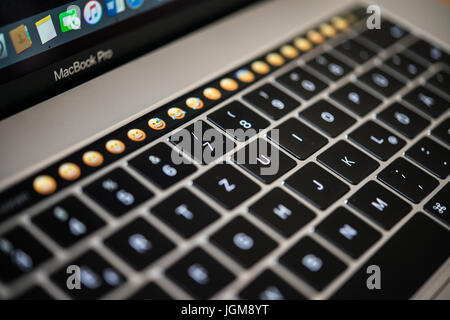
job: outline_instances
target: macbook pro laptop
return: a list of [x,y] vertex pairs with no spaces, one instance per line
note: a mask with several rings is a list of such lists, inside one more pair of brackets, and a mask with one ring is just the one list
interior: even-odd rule
[[305,299],[450,299],[450,175],[450,5],[448,1],[395,0],[391,1],[316,0],[228,1],[194,0],[4,0],[0,2],[0,299],[243,299],[260,300]]

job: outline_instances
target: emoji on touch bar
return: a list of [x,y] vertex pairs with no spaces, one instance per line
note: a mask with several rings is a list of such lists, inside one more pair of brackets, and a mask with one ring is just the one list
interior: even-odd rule
[[273,66],[277,67],[283,65],[285,62],[285,60],[280,54],[276,53],[269,53],[266,57],[267,62]]
[[181,119],[185,117],[186,112],[180,108],[176,107],[173,107],[169,109],[167,113],[169,117],[170,117],[174,120]]
[[42,175],[37,177],[36,177],[33,182],[33,187],[36,192],[42,195],[49,195],[55,192],[57,187],[57,184],[54,178],[51,177],[46,175]]
[[92,167],[97,167],[103,164],[104,159],[102,154],[96,151],[89,151],[84,153],[82,159],[85,165]]
[[284,56],[289,59],[292,59],[298,56],[298,50],[294,47],[290,45],[285,45],[281,47],[280,51],[282,54]]
[[330,38],[335,37],[337,34],[337,32],[335,28],[334,27],[327,23],[322,23],[319,27],[321,33],[327,37]]
[[241,81],[245,83],[249,83],[254,81],[255,79],[255,77],[253,73],[247,69],[240,69],[235,73],[235,77]]
[[119,154],[125,151],[125,145],[122,141],[114,139],[108,141],[105,146],[107,151],[114,154]]
[[197,110],[203,108],[204,104],[202,100],[200,98],[196,97],[191,97],[187,99],[186,100],[185,105],[194,110]]
[[148,123],[149,127],[155,130],[163,130],[166,126],[166,122],[161,119],[156,117],[149,120]]
[[222,95],[220,91],[218,89],[211,87],[204,89],[203,94],[207,99],[212,100],[216,100],[220,99]]
[[312,45],[310,41],[304,38],[298,38],[294,40],[294,43],[297,48],[302,51],[309,51],[312,47]]
[[307,35],[306,35],[309,40],[315,44],[320,44],[324,42],[325,40],[324,36],[319,32],[315,30],[311,30],[307,32]]
[[220,83],[221,88],[227,91],[233,91],[237,90],[239,86],[237,82],[234,80],[230,78],[225,78],[221,80]]
[[337,16],[333,18],[332,19],[331,21],[333,26],[337,29],[341,31],[348,29],[349,25],[348,21],[341,17]]
[[138,142],[145,140],[146,136],[146,133],[143,131],[139,129],[132,129],[128,131],[127,135],[129,139],[133,141]]
[[267,74],[270,70],[270,66],[266,63],[262,61],[254,61],[251,65],[251,69],[255,72],[259,74]]
[[71,163],[64,163],[59,167],[58,172],[58,173],[62,179],[66,180],[71,181],[75,180],[79,178],[81,174],[81,171],[77,164]]

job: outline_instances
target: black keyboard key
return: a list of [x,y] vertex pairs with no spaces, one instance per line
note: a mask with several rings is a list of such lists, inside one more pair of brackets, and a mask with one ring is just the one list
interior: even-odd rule
[[379,47],[386,48],[406,36],[409,33],[399,26],[395,25],[388,21],[384,20],[381,22],[380,29],[368,29],[362,33],[362,36]]
[[364,116],[378,106],[382,102],[380,100],[353,83],[349,83],[344,86],[338,89],[329,95],[331,98],[341,104],[348,109],[360,116]]
[[149,283],[142,288],[137,292],[128,298],[130,300],[172,300],[172,297],[169,295],[155,283]]
[[292,91],[303,99],[306,100],[310,99],[317,94],[327,88],[327,84],[303,69],[297,67],[285,74],[277,78],[277,81]]
[[355,119],[348,115],[344,112],[335,107],[325,100],[321,100],[316,103],[300,113],[300,116],[324,132],[331,137],[335,137],[344,131],[349,127],[355,123]]
[[110,213],[116,216],[120,216],[147,200],[153,197],[153,193],[151,192],[122,169],[118,168],[106,174],[89,185],[82,190],[85,192],[102,206]]
[[0,236],[0,280],[5,283],[10,283],[18,278],[31,272],[53,256],[51,252],[38,242],[38,240],[22,227],[15,227],[15,228]]
[[215,221],[220,217],[218,213],[206,204],[191,192],[184,188],[177,191],[172,195],[150,210],[151,212],[161,219],[182,236],[185,238],[189,238]]
[[441,62],[450,65],[450,55],[438,47],[430,44],[423,40],[420,40],[408,47],[408,49],[426,60],[431,63]]
[[185,178],[194,173],[197,169],[193,164],[189,163],[175,150],[163,143],[158,144],[129,161],[129,164],[139,171],[148,179],[162,189],[166,189]]
[[109,237],[104,242],[107,247],[108,247],[136,270],[141,270],[149,265],[176,247],[170,240],[142,218],[138,218],[133,221]]
[[436,194],[425,204],[424,208],[427,212],[440,219],[450,226],[450,218],[449,214],[450,208],[450,182],[449,182]]
[[402,158],[398,158],[382,171],[378,174],[377,178],[381,181],[413,202],[418,203],[438,186],[438,181],[414,165]]
[[15,300],[36,301],[41,301],[54,300],[54,298],[45,290],[42,287],[38,286],[33,286],[33,287],[29,289],[23,293],[18,296],[17,296],[13,299]]
[[271,251],[277,247],[277,243],[272,239],[244,218],[240,216],[238,216],[210,237],[210,241],[233,258],[245,268],[249,268],[259,261]]
[[412,139],[426,128],[430,123],[429,121],[410,110],[402,105],[398,103],[394,103],[377,115],[377,118],[384,122],[405,136]]
[[265,84],[257,89],[247,94],[243,98],[255,107],[259,109],[272,119],[276,120],[282,117],[300,105],[300,103],[282,91],[270,84]]
[[296,162],[279,149],[265,140],[260,138],[252,142],[245,147],[237,151],[233,156],[233,161],[264,183],[268,185],[296,166]]
[[403,82],[395,78],[377,67],[375,67],[363,74],[363,75],[359,76],[358,80],[359,80],[385,97],[390,97],[404,86]]
[[386,59],[385,64],[391,68],[409,79],[413,79],[425,71],[425,67],[414,60],[408,57],[402,53],[397,53],[399,54],[395,54],[387,60]]
[[346,269],[346,265],[320,245],[307,236],[299,241],[280,258],[281,263],[297,275],[318,290],[322,290]]
[[227,269],[220,264],[202,249],[196,248],[185,256],[166,271],[167,275],[184,289],[198,299],[208,299],[235,279],[235,276]]
[[379,159],[384,161],[389,159],[394,154],[403,147],[406,143],[405,141],[377,124],[373,121],[370,120],[359,127],[348,135],[348,138],[375,156]]
[[307,63],[307,65],[315,69],[321,74],[325,76],[332,81],[336,81],[348,74],[352,69],[351,67],[334,57],[327,53],[323,53],[316,56]]
[[366,155],[361,151],[352,146],[348,143],[344,141],[339,141],[317,157],[317,160],[342,177],[353,184],[357,184],[379,167],[379,163]]
[[431,134],[442,141],[448,145],[450,145],[450,118],[448,118],[445,120],[436,127],[431,131]]
[[351,189],[344,183],[314,163],[310,162],[304,166],[287,179],[285,182],[287,186],[311,202],[320,209],[325,209],[340,198]]
[[423,86],[419,86],[404,96],[403,99],[418,109],[430,116],[434,118],[438,117],[450,108],[450,103],[444,99]]
[[187,154],[198,163],[203,164],[208,164],[221,157],[226,153],[230,151],[235,147],[235,143],[221,134],[204,121],[197,121],[195,123],[172,135],[169,140],[179,149]]
[[425,137],[420,140],[413,146],[405,152],[405,155],[440,178],[445,179],[449,175],[450,169],[450,151],[446,148],[435,142],[429,138]]
[[358,258],[364,253],[381,237],[380,233],[358,218],[343,207],[340,207],[335,210],[314,229],[316,231],[349,255],[354,258]]
[[105,222],[100,218],[90,209],[79,200],[72,196],[70,196],[43,212],[34,217],[32,221],[60,245],[64,247],[68,247],[85,238],[104,226]]
[[222,130],[226,132],[238,141],[245,141],[256,134],[261,130],[269,126],[269,122],[238,101],[234,101],[229,104],[214,112],[208,115],[208,119],[218,126]]
[[250,206],[249,211],[268,224],[284,236],[289,237],[301,229],[312,220],[315,218],[315,214],[300,202],[278,187],[268,193],[251,206]]
[[350,39],[337,46],[335,49],[346,56],[352,60],[357,64],[362,64],[371,59],[376,53],[363,45],[352,39]]
[[[421,213],[417,213],[376,252],[334,295],[332,299],[393,299],[398,300],[409,299],[449,257],[448,243],[450,242],[450,232]],[[367,286],[367,280],[369,276],[366,269],[372,265],[377,265],[381,271],[381,289],[375,289],[369,290]]]
[[271,270],[265,270],[248,285],[239,293],[240,298],[247,300],[303,300],[306,298],[299,293],[286,282]]
[[274,130],[271,130],[267,135],[270,140],[276,143],[291,154],[301,160],[305,160],[312,154],[324,146],[328,141],[327,139],[306,125],[294,118],[290,118]]
[[437,72],[434,76],[429,79],[428,78],[428,83],[437,88],[443,92],[449,95],[448,91],[450,87],[450,73],[447,71],[439,71],[441,72]]
[[348,204],[377,223],[385,229],[390,229],[408,213],[411,211],[412,207],[407,203],[379,184],[374,181],[370,181],[367,183],[348,199]]

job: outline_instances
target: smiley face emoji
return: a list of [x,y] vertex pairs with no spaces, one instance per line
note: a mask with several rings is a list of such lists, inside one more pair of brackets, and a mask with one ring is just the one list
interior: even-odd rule
[[173,120],[181,119],[185,117],[186,112],[180,108],[176,107],[172,107],[174,108],[170,108],[167,113]]
[[79,178],[81,174],[81,171],[77,164],[71,163],[64,163],[59,167],[58,172],[58,173],[62,179],[66,180],[71,181],[75,180]]
[[55,192],[57,187],[57,184],[54,178],[50,176],[45,175],[41,175],[41,176],[36,177],[33,182],[33,187],[35,191],[39,194],[44,195],[49,195]]
[[104,159],[102,154],[96,151],[89,151],[85,153],[84,152],[82,159],[85,165],[92,167],[97,167],[101,165],[103,163]]
[[119,140],[114,139],[108,141],[105,146],[108,152],[115,154],[119,154],[125,151],[125,146],[123,142]]
[[148,123],[149,127],[155,130],[163,130],[166,126],[166,124],[162,119],[158,118],[153,118],[148,121]]
[[204,104],[202,100],[200,98],[196,97],[191,97],[187,99],[186,102],[185,102],[188,107],[194,110],[197,110],[203,108]]
[[146,133],[143,131],[139,129],[132,129],[128,131],[127,135],[130,140],[137,142],[143,141],[146,137]]

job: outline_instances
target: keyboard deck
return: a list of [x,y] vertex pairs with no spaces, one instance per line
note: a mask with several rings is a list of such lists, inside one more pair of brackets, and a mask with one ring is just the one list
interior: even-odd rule
[[[384,19],[380,30],[366,30],[363,10],[359,8],[344,13],[274,47],[272,51],[262,55],[146,114],[2,191],[0,199],[0,299],[286,299],[411,298],[427,279],[449,260],[449,227],[450,63],[449,54],[391,20]],[[366,288],[367,266],[380,266],[384,290],[370,290]],[[246,154],[262,140],[277,152],[259,151],[253,162],[239,161],[239,153]],[[80,267],[82,289],[68,288],[69,266]],[[188,149],[180,147],[181,129],[194,137]],[[279,164],[277,173],[269,175],[261,174],[276,158]],[[220,139],[220,143],[202,138],[207,129]],[[240,129],[255,129],[244,136],[235,134]],[[172,158],[175,151],[184,162],[178,163]],[[208,151],[208,159],[198,159]]]

